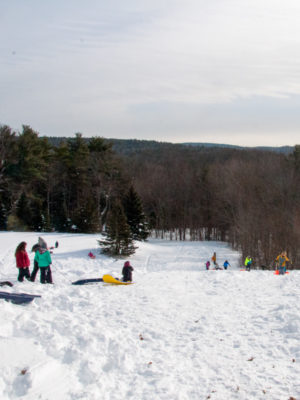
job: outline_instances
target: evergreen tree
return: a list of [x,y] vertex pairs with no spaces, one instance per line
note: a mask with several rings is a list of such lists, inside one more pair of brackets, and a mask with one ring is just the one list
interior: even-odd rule
[[123,202],[125,214],[127,218],[127,222],[129,226],[134,240],[138,240],[141,241],[146,240],[149,235],[148,226],[147,222],[145,220],[145,216],[143,212],[142,202],[140,198],[135,190],[133,186],[131,186]]
[[28,126],[23,125],[23,132],[19,136],[17,142],[18,150],[18,160],[13,172],[18,182],[20,182],[23,186],[27,184],[33,185],[43,183],[47,180],[47,170],[49,163],[49,159],[51,146],[46,138],[39,138],[37,133]]
[[49,160],[51,147],[46,138],[39,138],[37,133],[28,126],[23,126],[23,132],[17,137],[15,149],[16,159],[7,169],[11,183],[11,206],[9,213],[11,217],[9,221],[15,221],[19,220],[21,226],[25,229],[39,230],[43,229],[43,214],[45,215],[45,199],[48,174]]
[[12,193],[13,187],[13,181],[12,172],[17,162],[17,140],[16,133],[12,131],[10,127],[3,125],[5,126],[0,126],[0,229],[7,229],[7,220],[11,210],[14,201]]
[[49,187],[49,194],[51,195],[50,210],[54,226],[59,230],[74,231],[74,227],[77,231],[84,232],[90,232],[95,231],[92,227],[95,223],[94,218],[96,203],[91,196],[90,183],[88,169],[89,151],[88,147],[81,134],[76,134],[76,137],[60,143],[59,147],[55,149],[51,172],[51,184]]
[[71,203],[72,197],[72,186],[69,177],[69,168],[71,156],[67,142],[65,141],[60,143],[60,145],[54,149],[54,155],[50,170],[49,190],[51,198],[49,202],[49,211],[54,228],[59,231],[71,231],[72,222],[70,216],[71,210],[75,206]]
[[106,142],[103,138],[95,137],[89,141],[88,147],[90,152],[89,155],[88,169],[90,184],[90,194],[93,200],[95,207],[95,212],[93,216],[97,224],[97,230],[101,232],[104,225],[108,208],[108,199],[109,199],[114,187],[119,185],[114,181],[117,181],[111,172],[115,169],[115,163],[113,154],[111,149],[111,145]]
[[2,203],[1,195],[0,197],[0,230],[6,230],[7,226],[7,212],[3,202]]
[[34,197],[34,198],[26,196],[27,195],[23,192],[17,202],[16,207],[16,216],[24,225],[24,229],[27,229],[36,231],[40,231],[45,230],[46,226],[46,222],[43,213],[43,208],[41,199]]
[[109,255],[116,256],[126,256],[134,254],[136,248],[133,243],[132,235],[121,203],[119,201],[114,204],[109,213],[107,221],[106,232],[105,234],[106,238],[98,241],[102,248],[102,252]]
[[31,214],[26,194],[23,192],[19,198],[16,205],[16,215],[20,220],[24,220],[26,218],[31,219]]
[[73,221],[76,227],[79,232],[87,233],[100,232],[99,224],[99,220],[97,217],[97,213],[96,202],[91,198],[87,198],[86,203],[81,206],[73,216]]

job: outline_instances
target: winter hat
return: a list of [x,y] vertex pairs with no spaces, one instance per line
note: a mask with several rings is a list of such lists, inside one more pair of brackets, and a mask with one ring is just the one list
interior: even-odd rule
[[47,249],[47,244],[43,238],[41,237],[38,238],[38,243],[41,248],[46,249]]
[[126,267],[130,266],[130,262],[128,261],[127,260],[124,264],[125,268]]

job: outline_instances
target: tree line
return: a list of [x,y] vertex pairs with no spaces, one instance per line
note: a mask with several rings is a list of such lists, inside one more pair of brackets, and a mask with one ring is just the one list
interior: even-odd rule
[[[258,265],[271,265],[279,251],[286,250],[296,266],[300,264],[299,246],[300,242],[300,146],[296,146],[291,154],[263,150],[185,146],[154,142],[132,141],[118,141],[115,150],[113,141],[98,137],[84,139],[80,133],[71,138],[42,138],[30,126],[24,126],[19,134],[7,126],[1,126],[0,131],[0,229],[24,229],[40,231],[110,232],[106,241],[107,247],[119,230],[127,230],[132,241],[124,246],[134,251],[133,240],[145,240],[150,231],[157,236],[181,240],[220,240],[227,241],[244,256],[251,255]],[[118,227],[118,221],[122,221],[123,228]]]
[[[174,238],[182,240],[188,238],[192,240],[221,240],[228,241],[234,249],[241,250],[243,258],[250,254],[259,266],[263,265],[270,266],[280,251],[287,250],[295,266],[299,266],[300,227],[299,223],[300,209],[300,146],[295,146],[293,153],[287,155],[275,152],[254,150],[172,148],[159,154],[145,153],[131,156],[130,175],[135,179],[135,185],[142,198],[147,214],[153,221],[157,235],[163,236],[172,232]],[[137,168],[140,164],[144,168]]]

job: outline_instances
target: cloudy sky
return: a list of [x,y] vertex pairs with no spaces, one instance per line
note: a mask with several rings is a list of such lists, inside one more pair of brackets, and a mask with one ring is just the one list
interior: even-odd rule
[[293,145],[300,142],[300,0],[85,0],[0,0],[0,122],[20,131],[23,124],[29,125],[43,136],[72,136],[79,131],[86,137],[99,136],[110,138],[130,138],[177,142],[216,142],[250,146],[261,145]]

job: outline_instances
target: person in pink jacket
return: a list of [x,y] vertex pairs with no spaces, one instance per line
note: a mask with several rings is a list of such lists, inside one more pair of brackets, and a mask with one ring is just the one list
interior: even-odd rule
[[30,261],[27,253],[26,250],[27,243],[25,242],[21,242],[17,247],[15,253],[16,261],[16,265],[19,270],[18,281],[23,282],[25,276],[27,280],[30,280],[30,270],[29,272]]

